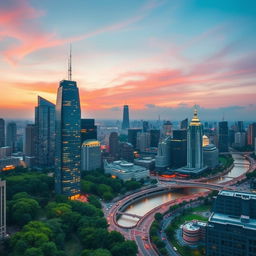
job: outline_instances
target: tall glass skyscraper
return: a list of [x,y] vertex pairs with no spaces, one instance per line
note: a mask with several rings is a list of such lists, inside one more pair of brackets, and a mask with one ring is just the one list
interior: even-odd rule
[[0,118],[0,147],[4,147],[5,145],[5,123],[4,119]]
[[17,126],[15,122],[11,122],[7,124],[7,130],[6,141],[6,145],[11,147],[13,152],[17,151],[16,150],[17,136]]
[[219,122],[218,140],[218,144],[219,152],[228,152],[229,150],[228,145],[229,140],[228,127],[228,122],[226,121],[221,121],[223,122]]
[[195,108],[194,113],[194,115],[191,121],[188,129],[187,138],[187,168],[192,169],[202,169],[203,167],[203,153],[202,142],[203,130],[202,125],[199,119],[197,114],[197,110]]
[[35,125],[36,129],[35,142],[36,165],[41,168],[50,167],[54,166],[55,148],[55,106],[54,104],[39,96],[38,97],[38,105],[35,109]]
[[128,105],[124,105],[123,108],[123,116],[122,129],[124,130],[130,128],[129,119],[129,109]]
[[72,198],[73,197],[79,195],[80,191],[80,175],[81,141],[81,113],[80,106],[79,91],[76,82],[70,79],[61,81],[58,89],[56,109],[56,137],[55,178],[55,190],[57,194],[62,194]]

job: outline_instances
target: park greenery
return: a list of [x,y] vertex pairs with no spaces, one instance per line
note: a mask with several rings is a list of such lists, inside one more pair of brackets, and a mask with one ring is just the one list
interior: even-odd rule
[[11,172],[3,174],[2,179],[6,179],[7,187],[7,223],[10,234],[9,238],[5,240],[1,248],[0,255],[11,256],[124,256],[122,255],[135,256],[137,253],[137,247],[134,241],[126,241],[122,235],[115,231],[109,232],[107,229],[108,225],[101,209],[101,203],[99,198],[106,200],[111,200],[114,196],[127,191],[141,187],[141,183],[133,181],[127,182],[123,182],[117,179],[113,179],[101,172],[91,173],[82,176],[82,191],[88,194],[88,202],[84,202],[68,200],[65,196],[55,195],[53,190],[54,184],[54,179],[52,175],[48,173],[35,170],[30,171],[24,168],[19,168]]

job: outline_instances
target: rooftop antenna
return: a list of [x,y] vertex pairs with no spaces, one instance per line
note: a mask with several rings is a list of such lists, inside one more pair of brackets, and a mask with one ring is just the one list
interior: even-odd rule
[[70,43],[70,51],[68,63],[68,80],[71,81],[72,81],[72,46]]

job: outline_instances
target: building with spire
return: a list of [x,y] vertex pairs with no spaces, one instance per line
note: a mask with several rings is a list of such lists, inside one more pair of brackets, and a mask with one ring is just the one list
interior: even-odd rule
[[196,107],[194,110],[194,115],[189,125],[187,132],[187,166],[182,168],[178,170],[179,173],[186,174],[193,176],[201,173],[207,169],[208,168],[204,166],[203,157],[203,127],[200,121],[198,115]]
[[123,116],[122,129],[125,130],[129,128],[130,128],[129,117],[129,107],[128,105],[124,105],[123,108]]
[[56,193],[65,195],[72,199],[78,197],[80,193],[80,189],[81,147],[81,114],[79,92],[76,81],[72,81],[71,50],[70,52],[69,65],[68,80],[62,80],[59,85],[57,96],[55,123],[56,127],[56,143],[55,166],[55,189]]

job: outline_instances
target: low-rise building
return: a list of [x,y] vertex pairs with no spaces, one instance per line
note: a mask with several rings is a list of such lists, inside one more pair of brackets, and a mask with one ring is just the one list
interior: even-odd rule
[[125,181],[133,179],[137,180],[144,179],[148,177],[149,177],[149,170],[144,167],[136,165],[132,163],[125,161],[115,161],[111,163],[108,163],[105,159],[104,164],[104,168],[105,172],[111,174],[111,176],[116,177]]
[[184,241],[190,244],[196,244],[202,241],[205,241],[206,225],[208,224],[205,222],[194,220],[184,224],[182,227],[182,236]]

